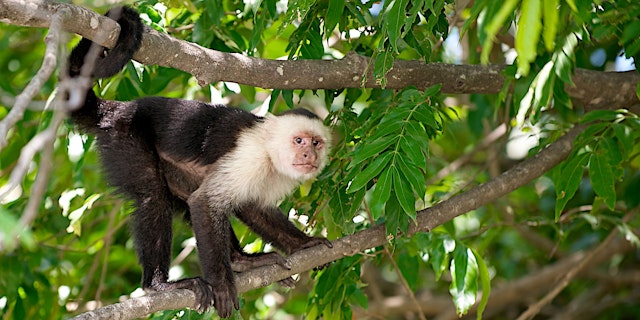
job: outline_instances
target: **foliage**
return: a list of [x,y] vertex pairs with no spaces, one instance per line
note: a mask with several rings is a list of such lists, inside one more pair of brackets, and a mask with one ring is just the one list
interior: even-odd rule
[[[328,269],[303,276],[296,290],[285,290],[275,285],[243,294],[240,318],[284,318],[288,315],[308,318],[343,319],[369,315],[366,310],[384,304],[384,297],[420,295],[446,296],[460,315],[492,307],[488,300],[490,287],[537,275],[540,269],[579,251],[591,249],[612,230],[620,230],[626,239],[637,244],[640,179],[640,123],[635,109],[584,111],[565,92],[577,68],[601,70],[622,60],[620,56],[636,58],[640,55],[640,4],[636,1],[524,0],[456,2],[440,0],[347,1],[343,0],[255,1],[172,1],[138,0],[133,3],[151,27],[212,49],[268,59],[339,59],[351,51],[373,58],[368,68],[381,88],[332,90],[269,90],[224,82],[200,88],[191,75],[176,70],[133,63],[115,77],[99,84],[100,97],[125,100],[154,95],[230,103],[250,111],[266,105],[275,113],[302,103],[326,112],[336,135],[330,165],[313,185],[305,185],[282,204],[283,209],[295,208],[311,233],[325,232],[331,240],[384,223],[390,243],[333,263]],[[126,225],[131,208],[103,180],[92,137],[80,135],[71,124],[60,128],[54,147],[54,166],[42,206],[32,228],[21,233],[17,241],[6,235],[19,224],[40,165],[39,159],[34,160],[19,192],[4,200],[0,209],[0,236],[6,238],[0,265],[0,314],[3,319],[64,318],[94,303],[108,304],[139,289],[140,271]],[[585,126],[570,157],[545,176],[488,205],[476,209],[428,232],[404,238],[418,211],[438,203],[502,173],[522,158],[510,152],[518,146],[525,155],[536,153],[578,123]],[[411,88],[396,91],[385,89],[386,75],[397,59],[437,62],[510,64],[503,72],[507,80],[500,94],[444,97],[438,85],[422,91]],[[1,24],[0,33],[0,117],[5,117],[12,104],[3,97],[15,97],[36,72],[44,53],[44,30]],[[591,274],[614,290],[602,293],[586,285],[594,279],[577,278],[555,301],[559,310],[594,293],[594,298],[580,306],[598,305],[598,298],[611,293],[617,300],[587,316],[628,319],[640,312],[633,298],[638,294],[636,283],[621,284],[618,278],[638,268],[638,256],[624,253],[609,261],[606,269],[593,267]],[[49,111],[29,110],[9,135],[9,145],[0,151],[0,185],[5,185],[24,145],[52,120]],[[174,227],[174,255],[192,249],[193,237],[187,226],[177,218]],[[192,253],[172,267],[172,277],[198,275],[198,258]],[[233,224],[247,250],[262,250],[266,246],[241,224]],[[503,124],[509,128],[506,136],[481,149],[486,135]],[[508,310],[516,314],[542,294],[532,290]],[[55,89],[56,79],[48,80],[35,100],[41,107]],[[152,315],[157,318],[201,318],[195,312],[180,310]],[[450,54],[452,47],[464,52],[465,60]],[[103,12],[96,1],[80,4]],[[387,316],[402,319],[403,312]],[[448,165],[461,162],[452,172]]]

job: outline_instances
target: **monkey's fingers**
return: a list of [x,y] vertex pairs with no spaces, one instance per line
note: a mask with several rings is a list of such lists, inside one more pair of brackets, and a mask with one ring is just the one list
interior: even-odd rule
[[267,253],[263,253],[256,255],[246,256],[248,255],[236,255],[232,256],[231,269],[235,272],[244,272],[254,268],[258,268],[258,267],[277,264],[286,269],[289,270],[291,269],[291,265],[279,254],[275,252],[271,252]]
[[331,242],[327,239],[322,237],[310,237],[308,241],[302,245],[302,248],[309,248],[317,245],[321,245],[321,244],[326,246],[329,248],[333,248],[333,246]]

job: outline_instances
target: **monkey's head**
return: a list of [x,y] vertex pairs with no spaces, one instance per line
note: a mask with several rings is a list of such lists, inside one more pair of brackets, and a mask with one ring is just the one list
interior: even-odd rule
[[269,141],[270,145],[268,149],[269,155],[276,170],[281,174],[300,181],[311,179],[321,172],[326,165],[330,146],[330,131],[315,114],[303,109],[295,109],[269,119]]

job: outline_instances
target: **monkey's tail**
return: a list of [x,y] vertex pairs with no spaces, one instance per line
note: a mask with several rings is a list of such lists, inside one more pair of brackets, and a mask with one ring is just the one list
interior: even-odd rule
[[[90,59],[94,59],[93,70],[91,74],[93,78],[108,78],[118,73],[132,58],[141,45],[144,26],[137,11],[129,7],[117,7],[110,10],[105,15],[117,21],[121,29],[116,45],[112,49],[108,49],[95,44],[99,50],[98,54],[92,57],[87,57],[94,42],[84,37],[72,51],[68,60],[68,75],[73,78],[80,75],[82,67]],[[86,129],[94,129],[99,121],[98,107],[99,101],[92,89],[88,89],[83,106],[71,113],[72,117],[75,122]]]

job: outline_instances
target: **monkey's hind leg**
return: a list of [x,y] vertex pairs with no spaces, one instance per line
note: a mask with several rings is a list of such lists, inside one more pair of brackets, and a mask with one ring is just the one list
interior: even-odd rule
[[173,199],[162,175],[158,162],[158,157],[154,150],[148,146],[142,138],[126,134],[115,135],[99,140],[103,163],[112,184],[118,187],[120,191],[134,200],[136,209],[132,215],[132,231],[139,261],[143,268],[142,287],[148,291],[166,291],[176,289],[188,289],[193,291],[198,298],[196,308],[200,311],[208,310],[213,300],[213,290],[210,284],[200,278],[183,279],[173,282],[168,282],[168,274],[171,258],[173,206]]

